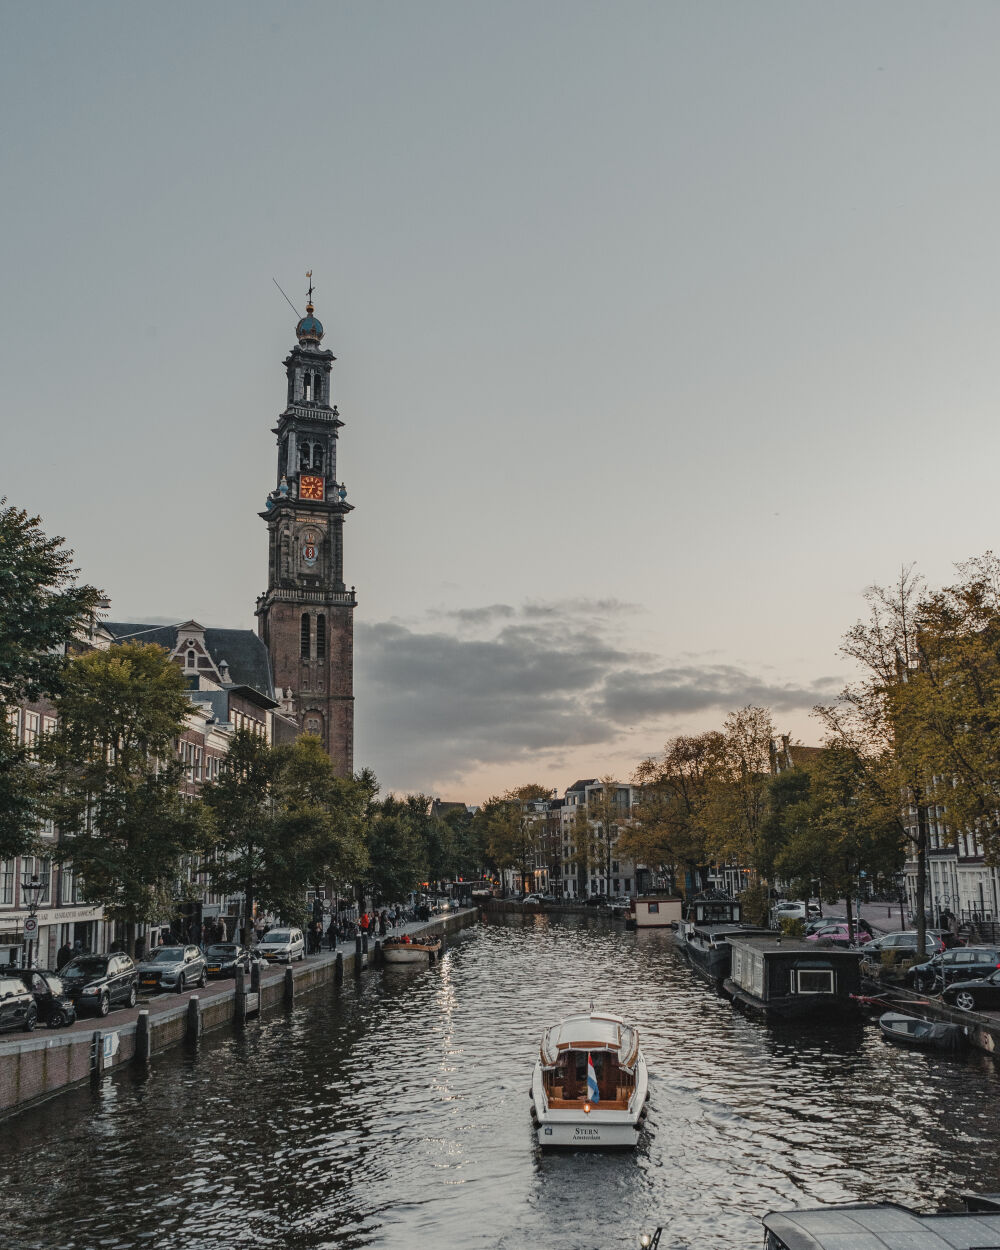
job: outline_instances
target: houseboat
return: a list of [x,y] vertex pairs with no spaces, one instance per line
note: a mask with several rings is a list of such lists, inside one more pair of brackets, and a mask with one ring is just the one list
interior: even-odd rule
[[663,928],[676,926],[681,922],[683,909],[683,900],[675,897],[649,895],[636,897],[625,916],[626,927],[630,929]]
[[648,1094],[648,1076],[637,1029],[615,1015],[595,1010],[593,1004],[588,1012],[572,1016],[544,1031],[531,1083],[532,1114],[541,1147],[634,1147],[638,1141],[640,1123],[645,1113]]
[[997,1194],[966,1200],[968,1211],[921,1214],[897,1204],[855,1204],[794,1211],[774,1212],[763,1217],[766,1250],[847,1250],[851,1248],[918,1247],[922,1250],[980,1250],[1000,1246],[1000,1207]]
[[439,937],[423,937],[411,938],[407,936],[387,938],[382,947],[383,957],[386,963],[433,963],[440,954],[443,940]]
[[739,1005],[771,1017],[794,1018],[827,1014],[856,1015],[860,1007],[852,996],[861,993],[860,965],[862,953],[856,950],[837,948],[818,948],[814,943],[777,934],[763,936],[729,937],[732,959],[730,973],[722,985]]
[[771,930],[730,923],[715,923],[707,924],[691,923],[684,934],[682,948],[692,967],[697,974],[714,986],[720,987],[731,972],[731,939],[752,936],[765,937],[771,935]]

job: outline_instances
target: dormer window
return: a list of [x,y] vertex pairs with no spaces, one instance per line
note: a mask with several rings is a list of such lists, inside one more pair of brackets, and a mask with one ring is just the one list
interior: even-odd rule
[[196,653],[194,649],[188,649],[185,658],[185,667],[189,669],[196,668],[197,664]]

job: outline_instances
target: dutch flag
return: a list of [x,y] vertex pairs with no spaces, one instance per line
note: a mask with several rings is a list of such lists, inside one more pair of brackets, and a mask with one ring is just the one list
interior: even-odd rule
[[599,1102],[599,1090],[598,1083],[592,1057],[588,1052],[587,1081],[588,1099],[594,1103]]

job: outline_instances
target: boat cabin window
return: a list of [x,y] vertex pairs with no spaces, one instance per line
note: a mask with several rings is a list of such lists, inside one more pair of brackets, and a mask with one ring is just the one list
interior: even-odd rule
[[658,902],[651,902],[647,904],[648,913],[653,914],[658,914],[659,910],[659,906]]
[[792,974],[795,985],[796,992],[804,994],[820,994],[824,993],[833,994],[835,989],[834,982],[834,974],[832,969],[795,969]]

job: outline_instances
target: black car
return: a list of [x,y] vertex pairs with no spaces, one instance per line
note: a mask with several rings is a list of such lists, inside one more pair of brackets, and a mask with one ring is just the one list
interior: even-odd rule
[[967,981],[957,981],[945,987],[941,994],[944,1000],[963,1010],[989,1010],[1000,1008],[1000,969],[986,977]]
[[132,959],[124,954],[93,955],[86,954],[76,956],[61,968],[60,975],[77,1012],[92,1011],[99,1016],[106,1016],[112,1007],[118,1005],[132,1007],[136,1005],[138,989],[138,974]]
[[907,972],[906,982],[922,992],[937,991],[950,984],[960,981],[978,980],[987,977],[1000,967],[1000,948],[993,946],[969,946],[950,949],[936,955],[931,960],[915,966]]
[[236,969],[240,966],[248,975],[254,962],[267,963],[259,959],[246,947],[238,943],[218,943],[210,946],[205,950],[206,970],[209,978],[235,977]]
[[37,1019],[52,1028],[60,1027],[71,1024],[76,1020],[76,1010],[59,975],[43,969],[10,969],[8,974],[17,976],[32,994],[37,1008]]
[[20,978],[17,968],[0,972],[0,1030],[10,1030],[23,1029],[30,1031],[34,1030],[38,1017],[38,1011],[33,995]]

